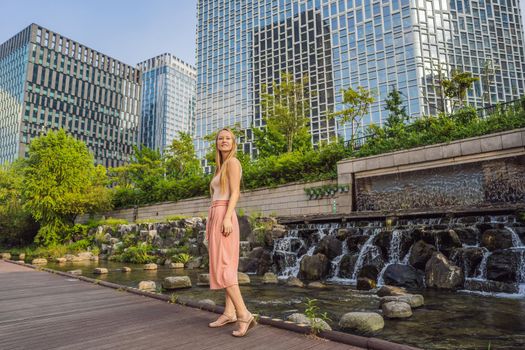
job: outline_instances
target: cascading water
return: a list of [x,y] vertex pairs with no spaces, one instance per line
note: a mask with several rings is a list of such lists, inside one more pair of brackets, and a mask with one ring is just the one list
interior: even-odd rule
[[351,279],[354,283],[358,280],[357,279],[358,274],[362,267],[365,258],[367,253],[368,253],[373,246],[373,243],[375,239],[380,232],[382,228],[375,228],[363,246],[360,251],[356,262],[354,268]]

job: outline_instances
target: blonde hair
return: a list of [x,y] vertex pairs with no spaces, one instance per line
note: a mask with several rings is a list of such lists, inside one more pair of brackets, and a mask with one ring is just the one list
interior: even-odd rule
[[[226,164],[230,159],[235,158],[237,151],[237,144],[236,140],[235,135],[231,129],[227,128],[223,128],[217,132],[215,140],[215,161],[216,167],[214,176],[220,173],[220,189],[222,193],[225,193],[227,184],[226,184],[228,176],[228,168]],[[219,136],[222,131],[227,131],[231,134],[232,138],[232,149],[228,154],[224,160],[222,154],[218,148],[218,140]],[[210,192],[213,197],[213,189],[210,182]]]

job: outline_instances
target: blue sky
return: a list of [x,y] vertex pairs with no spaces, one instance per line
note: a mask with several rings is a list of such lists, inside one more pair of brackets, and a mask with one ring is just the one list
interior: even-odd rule
[[134,65],[144,60],[165,52],[169,52],[191,64],[195,63],[196,0],[150,0],[146,1],[122,0],[0,0],[0,43],[4,42],[31,23],[36,23],[128,64]]
[[[0,44],[33,22],[52,30],[94,49],[131,65],[165,52],[171,53],[191,64],[195,63],[196,0],[151,0],[145,1],[127,0],[0,0],[2,19],[0,23]],[[522,15],[525,14],[525,0],[520,0]]]

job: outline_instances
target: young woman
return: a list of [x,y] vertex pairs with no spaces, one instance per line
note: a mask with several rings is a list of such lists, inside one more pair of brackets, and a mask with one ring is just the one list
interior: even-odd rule
[[210,328],[220,327],[230,323],[238,322],[238,329],[232,332],[232,336],[241,337],[257,324],[254,317],[247,309],[243,300],[238,283],[237,275],[239,260],[239,249],[240,233],[235,208],[240,195],[240,182],[242,170],[239,160],[235,157],[237,146],[234,134],[230,129],[224,128],[218,132],[215,142],[216,152],[216,168],[215,175],[210,184],[210,190],[212,197],[212,203],[209,209],[208,218],[206,226],[206,236],[208,240],[209,258],[210,289],[225,289],[226,296],[224,313],[215,321],[209,324]]

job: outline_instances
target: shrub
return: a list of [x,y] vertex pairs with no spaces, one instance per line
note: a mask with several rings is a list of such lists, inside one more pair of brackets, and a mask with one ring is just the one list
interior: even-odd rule
[[120,256],[120,261],[125,262],[141,264],[149,263],[154,262],[155,256],[148,254],[153,249],[148,245],[138,245],[140,246],[128,247]]

